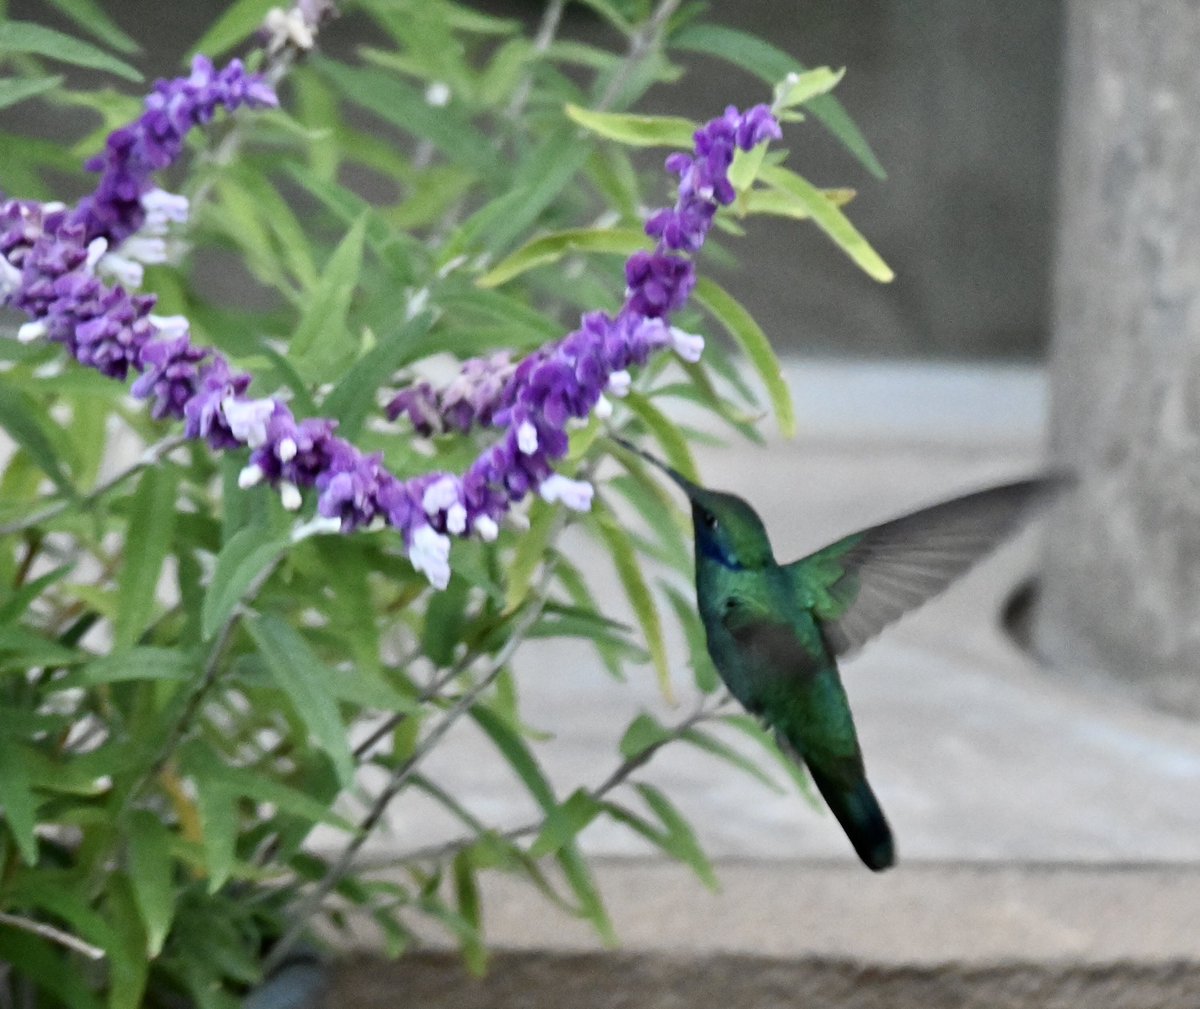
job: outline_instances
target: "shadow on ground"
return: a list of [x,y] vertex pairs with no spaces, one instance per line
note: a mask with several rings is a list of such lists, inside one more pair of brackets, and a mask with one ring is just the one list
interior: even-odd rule
[[1091,1009],[1194,1009],[1200,1002],[1200,963],[1086,965],[1019,964],[992,966],[880,967],[823,959],[782,960],[720,955],[703,960],[628,954],[589,954],[501,953],[494,956],[485,979],[471,977],[452,954],[425,953],[390,962],[361,957],[340,964],[323,1004],[328,1009],[350,1005],[357,1009],[391,1009],[398,1005],[438,1009],[527,1009],[539,1006],[569,1006],[573,1009],[770,1009],[801,1006],[825,1009]]

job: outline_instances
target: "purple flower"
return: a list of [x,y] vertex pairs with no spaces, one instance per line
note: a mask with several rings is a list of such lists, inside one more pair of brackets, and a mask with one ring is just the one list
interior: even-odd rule
[[138,364],[143,373],[132,385],[132,395],[140,399],[155,398],[150,412],[155,419],[184,418],[188,401],[195,395],[199,385],[200,370],[199,365],[212,352],[191,345],[186,333],[170,339],[154,341],[143,346]]
[[208,123],[219,106],[232,111],[243,105],[258,108],[278,105],[274,92],[261,76],[247,73],[239,60],[233,60],[218,72],[207,58],[198,54],[193,60],[191,73],[186,77],[157,81],[145,101],[145,111],[137,121],[110,134],[103,154],[89,160],[85,167],[102,175],[94,193],[82,200],[73,213],[74,220],[82,225],[88,239],[104,236],[115,246],[141,227],[146,214],[140,198],[151,188],[150,174],[171,165],[181,154],[187,132],[195,126]]

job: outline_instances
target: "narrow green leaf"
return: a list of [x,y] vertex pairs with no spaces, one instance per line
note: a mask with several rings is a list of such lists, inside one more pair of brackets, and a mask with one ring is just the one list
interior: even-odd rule
[[678,738],[738,768],[758,781],[774,792],[779,793],[783,791],[777,782],[751,759],[716,737],[697,728],[690,728],[681,733]]
[[145,470],[131,499],[130,515],[125,541],[125,556],[118,582],[118,604],[114,632],[116,648],[126,648],[134,644],[143,633],[153,614],[159,577],[171,543],[176,513],[175,500],[178,484],[177,472],[174,467],[159,465]]
[[556,510],[538,499],[530,509],[530,528],[518,539],[512,559],[507,567],[507,580],[505,586],[505,613],[512,613],[525,601],[536,573],[547,559],[547,551],[552,532],[556,526]]
[[603,809],[602,803],[595,799],[583,788],[579,788],[547,815],[537,836],[528,849],[528,854],[535,859],[556,853],[573,840]]
[[191,678],[197,671],[196,658],[177,649],[145,646],[132,648],[108,655],[88,663],[61,681],[65,685],[79,685],[92,686],[109,683],[150,680],[183,681]]
[[51,77],[29,78],[16,78],[4,80],[0,80],[0,109],[6,108],[48,91],[60,85],[64,79],[60,74]]
[[34,866],[37,861],[37,843],[35,833],[38,803],[33,791],[24,750],[14,739],[6,735],[0,735],[0,803],[3,807],[4,817],[14,837],[22,859],[27,865]]
[[619,578],[642,628],[655,670],[662,695],[670,703],[674,702],[667,654],[658,607],[641,569],[636,550],[628,534],[610,511],[595,508],[596,520],[595,525],[608,550]]
[[412,350],[413,343],[423,338],[430,330],[434,317],[431,312],[422,312],[399,327],[358,360],[345,374],[323,402],[322,414],[339,420],[339,435],[349,440],[357,438],[368,415],[376,410],[375,395],[379,388],[390,380]]
[[765,166],[760,174],[764,182],[792,195],[808,206],[813,221],[861,268],[875,280],[886,283],[894,279],[894,273],[858,230],[833,202],[827,198],[822,191],[797,174],[779,166]]
[[280,5],[274,0],[234,0],[208,29],[191,50],[192,54],[203,54],[213,58],[220,56],[256,31],[261,26],[270,8]]
[[662,823],[667,833],[659,839],[660,846],[670,854],[689,865],[704,884],[712,890],[717,890],[719,885],[711,863],[703,851],[691,826],[665,794],[653,786],[646,783],[638,783],[634,786],[647,804]]
[[30,22],[11,20],[0,22],[0,54],[15,53],[28,53],[70,64],[108,72],[133,82],[142,82],[142,76],[136,69],[93,45],[61,32]]
[[59,1003],[72,1009],[101,1009],[102,1004],[85,979],[87,972],[76,969],[65,969],[61,948],[28,932],[6,923],[0,922],[0,962],[12,965],[20,965],[20,974],[31,982],[39,990],[54,997]]
[[146,955],[153,959],[161,952],[174,915],[175,895],[172,877],[171,833],[156,815],[147,810],[133,810],[128,825],[129,855],[129,878],[132,885],[134,898],[143,923],[146,936]]
[[709,278],[702,277],[697,280],[694,296],[733,337],[763,381],[772,404],[780,431],[788,438],[795,434],[795,419],[790,390],[783,376],[781,365],[765,334],[747,310],[722,288]]
[[[76,493],[54,446],[42,425],[51,421],[32,398],[8,382],[0,382],[0,424],[18,445],[23,448],[32,460],[55,484],[61,493],[69,497],[75,497]],[[0,23],[0,32],[6,26]]]
[[287,545],[286,541],[278,540],[263,542],[264,531],[255,525],[240,530],[232,536],[219,553],[212,578],[206,593],[201,618],[201,633],[205,640],[210,639],[224,623],[257,577],[281,557]]
[[335,85],[347,99],[375,114],[410,135],[427,140],[450,160],[467,168],[482,178],[503,177],[505,166],[501,163],[492,139],[477,129],[470,120],[452,105],[440,108],[430,105],[420,91],[404,82],[391,70],[351,67],[323,57],[311,61],[320,73]]
[[595,134],[630,146],[645,147],[669,147],[690,150],[694,142],[693,135],[697,128],[696,123],[681,117],[641,115],[634,114],[602,112],[586,109],[568,102],[565,107],[566,114],[574,121]]
[[107,881],[107,909],[113,932],[113,941],[107,949],[110,980],[108,1004],[109,1009],[141,1009],[150,967],[145,951],[148,944],[146,934],[129,878],[124,874],[116,874]]
[[332,760],[340,782],[344,787],[353,780],[354,766],[348,742],[348,733],[328,684],[336,674],[315,655],[298,632],[275,616],[265,615],[246,624],[277,685],[291,703],[296,715],[306,724],[316,741]]
[[470,849],[457,853],[452,864],[456,902],[459,915],[470,927],[469,931],[460,938],[460,948],[468,969],[477,976],[482,976],[486,968],[487,950],[482,937],[482,914],[481,901]]
[[0,626],[19,620],[24,615],[30,604],[48,588],[55,584],[74,570],[74,563],[68,563],[53,569],[8,594],[0,608]]
[[359,280],[362,262],[366,215],[362,215],[353,224],[327,262],[318,282],[309,292],[304,312],[289,345],[290,356],[318,369],[339,357],[342,352],[353,349],[346,326],[351,301]]
[[822,803],[817,799],[804,767],[798,763],[780,749],[772,733],[764,729],[753,716],[743,713],[733,713],[722,717],[722,722],[735,728],[742,732],[759,745],[785,770],[798,789],[813,806],[820,808]]
[[648,751],[657,748],[675,737],[673,732],[648,713],[642,712],[630,724],[619,743],[619,751],[624,758],[633,759],[643,755]]
[[[708,54],[740,67],[772,86],[785,79],[789,73],[804,73],[805,67],[786,53],[766,42],[744,32],[718,25],[694,24],[686,27],[671,39],[671,46]],[[829,131],[877,178],[886,178],[886,173],[869,145],[840,102],[831,94],[817,96],[809,100],[808,107]]]
[[688,479],[698,481],[698,475],[688,441],[678,427],[646,397],[638,393],[631,392],[622,401],[646,426],[653,435],[662,449],[668,463]]
[[557,262],[571,253],[608,253],[628,256],[637,250],[652,248],[652,242],[640,228],[610,228],[606,229],[572,229],[544,235],[530,241],[503,259],[487,272],[476,279],[475,283],[482,288],[497,287],[532,269]]
[[845,75],[845,68],[835,71],[825,65],[797,74],[786,77],[776,85],[773,106],[776,110],[796,107],[809,102],[814,98],[832,91]]
[[506,721],[485,705],[477,704],[470,709],[471,716],[489,737],[540,807],[550,813],[557,805],[553,790],[528,746]]
[[52,4],[66,15],[83,30],[111,48],[126,55],[139,52],[141,47],[110,18],[101,5],[94,0],[49,0]]
[[215,893],[225,884],[232,872],[236,861],[236,844],[239,828],[238,797],[235,791],[228,783],[215,778],[197,778],[196,801],[200,819],[209,893]]
[[603,942],[610,947],[618,945],[618,938],[610,918],[604,906],[603,901],[586,861],[576,847],[572,845],[563,848],[558,854],[557,860],[567,881],[580,904],[580,912],[592,925]]
[[[763,214],[786,217],[797,220],[809,220],[812,216],[810,206],[791,194],[775,189],[756,189],[741,193],[734,208],[740,216]],[[825,198],[835,206],[843,206],[852,201],[857,194],[854,189],[821,189]]]

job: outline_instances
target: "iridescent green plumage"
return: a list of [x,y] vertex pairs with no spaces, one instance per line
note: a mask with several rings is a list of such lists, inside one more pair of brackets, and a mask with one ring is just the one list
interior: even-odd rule
[[762,520],[748,503],[734,495],[705,489],[619,437],[617,441],[667,473],[690,498],[695,533],[697,602],[713,662],[733,696],[774,730],[781,747],[805,766],[864,863],[876,872],[892,865],[896,857],[890,829],[868,782],[853,720],[836,659],[860,646],[890,622],[934,596],[1016,528],[1027,514],[1062,483],[1055,479],[1033,479],[992,488],[934,506],[851,535],[798,561],[782,565],[775,560]]

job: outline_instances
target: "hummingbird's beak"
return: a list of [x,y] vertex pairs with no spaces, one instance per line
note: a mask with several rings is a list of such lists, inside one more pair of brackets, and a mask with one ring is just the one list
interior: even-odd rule
[[619,435],[609,432],[607,436],[628,451],[640,457],[669,476],[684,492],[691,501],[694,491],[700,488],[666,463],[640,448]]

